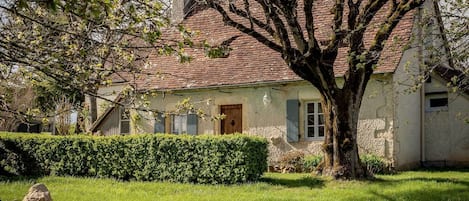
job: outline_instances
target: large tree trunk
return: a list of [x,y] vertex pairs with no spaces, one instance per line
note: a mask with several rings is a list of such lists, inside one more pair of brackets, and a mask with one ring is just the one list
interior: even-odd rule
[[347,93],[343,93],[332,97],[323,97],[323,108],[325,119],[325,127],[326,131],[324,144],[322,148],[324,153],[324,157],[322,162],[317,169],[319,174],[331,176],[337,179],[357,179],[369,177],[370,175],[362,165],[359,158],[357,142],[357,131],[358,119],[361,97],[357,97],[357,94]]

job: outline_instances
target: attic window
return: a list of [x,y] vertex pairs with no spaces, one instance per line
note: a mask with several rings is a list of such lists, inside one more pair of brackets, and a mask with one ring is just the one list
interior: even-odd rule
[[443,93],[436,93],[426,94],[425,99],[425,107],[427,112],[443,111],[447,111],[448,109],[448,94],[445,92],[441,92]]
[[436,98],[434,99],[430,99],[430,107],[434,108],[437,107],[447,107],[448,105],[448,99],[446,98]]

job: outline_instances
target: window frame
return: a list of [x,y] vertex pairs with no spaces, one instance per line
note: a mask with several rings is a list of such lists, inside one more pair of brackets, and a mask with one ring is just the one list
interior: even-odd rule
[[[322,103],[321,101],[306,101],[304,105],[305,105],[304,110],[304,136],[306,140],[323,140],[325,136],[325,119],[322,119],[324,120],[323,124],[319,124],[319,117],[321,114],[324,118],[324,111],[320,112],[319,113],[319,108]],[[310,114],[311,115],[313,115],[314,122],[313,125],[309,125],[308,122]],[[313,137],[309,137],[308,135],[310,128],[314,129],[314,135]],[[314,105],[313,113],[308,112],[309,107],[310,103]],[[320,136],[319,129],[321,127],[323,127],[323,136]]]
[[[188,114],[171,114],[170,117],[170,133],[173,134],[179,135],[184,134],[188,134],[188,126],[187,122],[188,118]],[[181,125],[180,126],[181,132],[179,133],[175,132],[175,123],[176,117],[184,117],[182,118],[184,119],[180,120]],[[185,131],[184,129],[185,127]]]

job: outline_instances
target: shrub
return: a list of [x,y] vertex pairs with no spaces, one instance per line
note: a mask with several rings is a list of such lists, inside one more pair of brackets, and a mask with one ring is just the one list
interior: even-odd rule
[[166,181],[215,184],[219,183],[228,184],[258,180],[267,167],[267,140],[257,137],[250,137],[245,135],[213,136],[204,135],[200,136],[151,134],[139,135],[102,137],[77,135],[73,136],[62,136],[19,134],[8,134],[2,133],[0,137],[0,172],[6,172],[19,175],[61,175],[111,177],[124,180],[162,180]]
[[303,170],[303,163],[304,153],[300,151],[295,151],[290,151],[282,155],[279,160],[280,166],[280,170],[282,173],[293,172],[302,172]]
[[391,167],[390,166],[386,161],[386,160],[378,156],[371,154],[367,154],[360,157],[361,159],[362,164],[366,167],[368,171],[374,174],[383,174],[392,173]]
[[318,155],[308,155],[304,157],[303,162],[303,167],[304,171],[309,172],[310,172],[314,171],[317,166],[319,165],[322,160],[322,156]]

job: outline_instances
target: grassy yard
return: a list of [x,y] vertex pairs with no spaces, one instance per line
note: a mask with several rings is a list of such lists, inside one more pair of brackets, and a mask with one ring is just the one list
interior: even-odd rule
[[33,179],[17,179],[13,181],[0,181],[0,201],[22,200],[30,185],[36,182],[45,183],[49,189],[54,201],[120,201],[181,200],[316,200],[423,200],[469,200],[469,170],[461,170],[459,171],[413,171],[387,176],[377,176],[376,181],[333,181],[320,177],[313,177],[308,174],[280,174],[266,173],[262,180],[256,183],[235,185],[206,185],[180,184],[161,182],[125,182],[107,179],[64,177],[45,177]]

